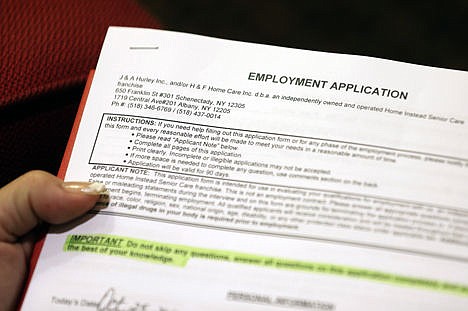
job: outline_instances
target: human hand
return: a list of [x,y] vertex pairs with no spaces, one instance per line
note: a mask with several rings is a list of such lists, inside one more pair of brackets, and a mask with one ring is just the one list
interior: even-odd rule
[[27,268],[35,240],[37,237],[34,231],[43,221],[52,224],[65,223],[85,213],[94,206],[103,190],[103,185],[87,183],[65,183],[60,179],[48,173],[41,171],[30,171],[0,189],[0,310],[13,310],[18,302],[27,273]]

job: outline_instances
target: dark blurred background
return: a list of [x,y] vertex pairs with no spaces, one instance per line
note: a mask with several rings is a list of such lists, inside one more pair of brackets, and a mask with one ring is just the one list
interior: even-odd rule
[[139,0],[142,4],[158,17],[165,29],[201,34],[224,38],[313,50],[373,56],[419,64],[463,70],[468,70],[468,0],[448,1],[344,1],[335,0],[321,1],[275,0],[267,1],[241,0],[235,1],[205,0],[191,1],[157,0]]

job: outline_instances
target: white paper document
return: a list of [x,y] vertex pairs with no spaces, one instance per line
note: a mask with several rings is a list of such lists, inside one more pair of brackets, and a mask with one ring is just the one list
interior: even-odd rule
[[46,239],[23,304],[23,310],[335,310],[468,310],[468,73],[367,57],[317,52],[239,42],[160,30],[111,27],[107,34],[77,132],[65,178],[70,181],[87,180],[105,183],[110,193],[108,208],[97,208],[78,221],[51,229]]

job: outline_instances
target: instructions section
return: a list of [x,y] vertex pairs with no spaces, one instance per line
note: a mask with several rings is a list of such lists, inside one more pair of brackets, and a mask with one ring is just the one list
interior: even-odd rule
[[[325,159],[349,161],[371,165],[376,162],[391,165],[404,165],[410,162],[412,166],[432,164],[442,169],[459,169],[464,173],[468,168],[468,159],[457,158],[441,155],[427,154],[385,147],[364,145],[357,143],[328,140],[324,139],[220,127],[129,115],[111,114],[104,114],[101,123],[91,158],[89,163],[99,163],[128,166],[215,177],[244,180],[250,176],[274,178],[276,180],[287,178],[287,185],[291,179],[297,180],[316,181],[324,183],[350,184],[357,186],[375,188],[379,185],[373,180],[354,180],[335,174],[331,167],[336,165],[315,167],[303,165]],[[116,145],[111,153],[108,148],[109,144]],[[291,163],[290,159],[301,159],[296,163]]]

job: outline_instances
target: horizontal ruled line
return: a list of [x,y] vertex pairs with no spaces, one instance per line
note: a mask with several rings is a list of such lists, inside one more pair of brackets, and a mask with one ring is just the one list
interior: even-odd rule
[[142,47],[144,46],[140,47],[136,46],[137,47],[129,47],[130,50],[156,50],[160,48],[156,46],[157,47]]

